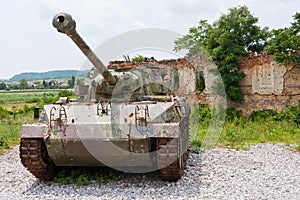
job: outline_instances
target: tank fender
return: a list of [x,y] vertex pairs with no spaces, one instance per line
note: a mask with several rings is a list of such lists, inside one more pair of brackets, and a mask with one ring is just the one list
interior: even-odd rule
[[40,123],[36,124],[28,124],[22,125],[21,130],[19,136],[21,138],[44,138],[50,135],[50,131],[48,125]]

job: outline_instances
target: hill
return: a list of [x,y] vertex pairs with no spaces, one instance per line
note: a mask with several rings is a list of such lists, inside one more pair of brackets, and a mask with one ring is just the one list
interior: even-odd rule
[[59,79],[65,79],[73,77],[71,76],[79,77],[83,77],[87,75],[88,71],[70,70],[53,70],[55,71],[41,72],[27,72],[18,74],[9,79],[8,82],[16,82],[22,79],[31,80],[40,80]]

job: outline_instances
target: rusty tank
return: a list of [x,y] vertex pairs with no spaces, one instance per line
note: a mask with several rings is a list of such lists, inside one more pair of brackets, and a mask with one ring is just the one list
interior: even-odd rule
[[150,62],[135,67],[127,68],[112,67],[108,69],[90,48],[76,31],[76,23],[69,14],[59,13],[53,19],[53,25],[58,31],[70,37],[93,65],[87,77],[83,80],[77,81],[74,87],[77,100],[70,101],[66,98],[61,98],[54,104],[44,105],[39,121],[35,124],[23,124],[20,133],[20,156],[22,164],[36,177],[43,180],[52,180],[55,176],[56,168],[63,166],[107,166],[127,172],[140,173],[159,170],[162,180],[171,181],[176,181],[181,178],[186,163],[189,138],[189,107],[184,97],[175,96],[172,90],[174,83],[174,70],[163,66],[156,65]]

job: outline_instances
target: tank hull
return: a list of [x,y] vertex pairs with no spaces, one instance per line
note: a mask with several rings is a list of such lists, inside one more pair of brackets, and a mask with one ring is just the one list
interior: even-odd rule
[[[99,114],[99,104],[74,103],[62,105],[53,104],[44,106],[41,123],[29,125],[23,125],[19,138],[42,138],[45,144],[47,152],[52,162],[57,166],[95,166],[128,167],[157,167],[158,142],[161,140],[167,139],[176,141],[177,149],[177,157],[185,153],[188,146],[188,113],[174,121],[170,122],[161,121],[159,117],[166,115],[171,108],[175,108],[175,102],[150,102],[143,103],[139,102],[138,106],[145,106],[149,107],[149,113],[156,113],[155,115],[148,115],[153,122],[149,121],[147,125],[138,123],[131,115],[135,110],[137,104],[120,104],[118,111],[118,119],[113,119],[111,110],[105,114]],[[53,109],[57,111],[63,107],[65,118],[63,124],[52,120],[55,114],[51,113]],[[156,110],[160,110],[160,114],[157,114]],[[118,120],[120,124],[114,124]]]

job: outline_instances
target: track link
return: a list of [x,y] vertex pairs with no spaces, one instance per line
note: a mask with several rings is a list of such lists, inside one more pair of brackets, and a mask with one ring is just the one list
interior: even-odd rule
[[160,170],[160,173],[162,180],[169,181],[176,181],[182,177],[187,157],[187,152],[180,156],[180,151],[178,141],[178,139],[167,138],[162,138],[157,140],[158,153],[157,158],[157,164]]
[[22,138],[20,144],[20,157],[21,161],[25,168],[27,168],[36,178],[44,180],[51,180],[55,177],[54,165],[48,156],[45,146],[42,140],[43,139],[36,138],[38,139],[26,138]]

